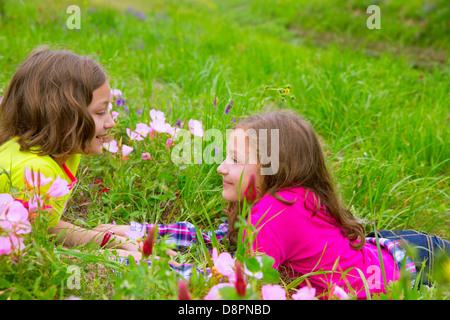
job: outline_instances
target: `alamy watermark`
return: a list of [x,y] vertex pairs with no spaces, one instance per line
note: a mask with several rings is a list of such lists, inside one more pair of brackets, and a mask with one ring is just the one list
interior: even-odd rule
[[81,11],[79,6],[75,5],[71,5],[67,7],[66,13],[71,14],[67,19],[66,21],[66,25],[68,29],[80,29],[81,27]]
[[81,287],[81,276],[80,267],[71,265],[73,266],[71,266],[67,267],[67,273],[72,274],[68,277],[67,282],[67,287],[72,290],[73,289],[80,289]]
[[[71,5],[67,7],[66,13],[71,14],[66,21],[66,25],[68,29],[81,29],[81,11],[79,5]],[[371,5],[367,7],[366,12],[367,14],[371,14],[366,21],[366,25],[368,29],[381,29],[381,11],[379,6],[375,5]]]
[[[231,163],[233,162],[229,159],[230,153],[236,152],[241,155],[240,160],[246,164],[261,164],[260,175],[272,175],[277,173],[279,168],[279,129],[261,129],[257,131],[253,129],[244,129],[226,129],[225,138],[223,132],[217,129],[209,129],[204,132],[203,136],[193,136],[189,130],[179,129],[176,134],[176,143],[171,152],[171,158],[172,162],[178,165],[201,164],[220,164],[228,159]],[[222,149],[225,140],[228,143],[226,147],[228,156],[224,160]],[[203,148],[203,142],[209,143]]]
[[376,5],[371,5],[367,8],[366,12],[367,14],[371,14],[368,18],[366,22],[366,25],[368,29],[381,29],[381,12],[380,8]]

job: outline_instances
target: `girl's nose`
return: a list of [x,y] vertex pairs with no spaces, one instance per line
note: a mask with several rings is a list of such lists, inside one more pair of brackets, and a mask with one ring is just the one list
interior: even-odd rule
[[116,125],[110,113],[108,113],[108,117],[106,123],[105,121],[105,125],[104,125],[106,129],[110,129],[114,127]]
[[224,161],[218,166],[217,171],[219,174],[224,175],[228,173],[228,171],[226,167],[225,161]]

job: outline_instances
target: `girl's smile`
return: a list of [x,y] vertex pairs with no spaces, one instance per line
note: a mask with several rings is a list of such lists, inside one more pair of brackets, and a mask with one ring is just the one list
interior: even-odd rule
[[110,86],[108,81],[106,81],[105,84],[100,87],[93,92],[93,98],[90,105],[89,104],[88,109],[95,123],[95,136],[92,140],[87,151],[88,154],[97,154],[101,153],[103,145],[107,136],[107,131],[115,126],[115,124],[108,110],[108,106],[110,101]]
[[104,138],[108,137],[107,136],[107,134],[103,134],[105,135],[100,135],[96,136],[96,138],[102,145],[104,142]]

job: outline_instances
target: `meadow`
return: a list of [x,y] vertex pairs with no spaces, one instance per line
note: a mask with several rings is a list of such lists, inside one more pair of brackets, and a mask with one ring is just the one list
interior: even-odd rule
[[[112,87],[123,93],[115,97],[112,111],[117,112],[117,126],[112,130],[119,145],[134,148],[128,155],[106,151],[100,156],[84,156],[77,172],[78,182],[63,218],[87,229],[105,223],[127,224],[131,221],[157,223],[192,221],[202,232],[212,230],[227,218],[223,212],[226,203],[221,197],[222,181],[215,163],[177,165],[172,160],[173,146],[168,143],[169,133],[157,133],[140,141],[130,138],[126,130],[151,121],[150,110],[162,111],[171,126],[180,122],[186,130],[190,119],[200,121],[203,130],[217,129],[223,132],[241,118],[259,112],[288,108],[298,111],[312,124],[318,134],[338,191],[344,202],[365,225],[367,231],[390,229],[398,230],[417,229],[450,239],[449,206],[449,66],[448,62],[450,9],[444,1],[376,1],[381,10],[381,29],[368,29],[366,9],[372,1],[296,1],[192,0],[80,1],[80,29],[68,29],[67,19],[72,15],[65,10],[75,1],[22,1],[2,0],[0,9],[0,97],[20,62],[38,45],[69,49],[81,55],[90,55],[105,67]],[[167,273],[167,258],[153,262],[152,269],[138,264],[123,267],[93,245],[69,249],[55,245],[55,240],[36,227],[26,239],[26,255],[19,257],[0,256],[0,299],[173,299],[177,299],[178,281],[173,273]],[[375,299],[449,299],[449,267],[436,274],[436,284],[429,289],[409,289],[404,278],[387,294]],[[201,242],[177,256],[179,263],[192,263],[202,269],[210,264],[206,247]],[[194,277],[188,285],[192,297],[202,299],[216,281]],[[67,270],[73,265],[81,267],[81,282],[76,289],[68,285],[72,273]],[[259,290],[264,281],[251,282],[250,299],[261,299]],[[268,276],[267,283],[280,283],[290,297],[294,287],[275,277]],[[163,254],[166,247],[162,244],[154,249]],[[217,151],[224,154],[225,145],[219,145]],[[143,159],[142,153],[149,153],[151,159]]]

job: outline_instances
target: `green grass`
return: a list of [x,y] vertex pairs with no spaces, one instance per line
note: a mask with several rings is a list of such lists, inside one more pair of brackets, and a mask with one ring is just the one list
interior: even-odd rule
[[[435,1],[432,8],[426,7],[425,1],[379,1],[382,22],[380,31],[365,28],[367,1],[348,1],[342,6],[326,0],[312,3],[305,1],[134,1],[133,8],[146,14],[146,19],[141,20],[121,1],[81,3],[81,30],[68,30],[66,26],[68,1],[5,1],[0,24],[0,89],[4,89],[18,65],[35,46],[43,44],[67,48],[81,55],[91,55],[106,67],[112,87],[123,91],[131,113],[120,110],[120,121],[114,131],[126,141],[125,128],[150,120],[148,112],[152,109],[164,111],[171,124],[180,118],[186,124],[190,118],[201,120],[204,128],[228,129],[234,118],[277,108],[294,108],[311,122],[321,137],[328,162],[343,200],[357,217],[379,229],[420,229],[449,239],[449,121],[448,8],[443,1]],[[171,163],[169,150],[165,150],[165,136],[133,145],[136,149],[129,160],[121,161],[106,153],[100,157],[85,157],[79,169],[78,184],[65,218],[81,226],[94,227],[101,223],[127,223],[131,220],[163,223],[193,219],[200,227],[207,229],[223,220],[220,177],[216,172],[217,165],[194,165],[184,168]],[[67,277],[64,269],[70,263],[37,239],[34,248],[45,248],[43,255],[30,253],[23,270],[32,270],[21,285],[18,280],[21,273],[10,266],[7,289],[0,289],[5,299],[10,293],[13,298],[64,298],[74,293],[63,285]],[[88,276],[77,296],[88,299],[127,298],[163,298],[174,293],[174,279],[147,278],[136,289],[130,289],[113,273],[95,272],[95,255],[79,257],[87,275],[93,273],[102,279],[101,283]],[[202,248],[194,248],[180,258],[203,265]],[[274,91],[264,91],[265,87],[283,87],[289,84],[292,90],[286,100]],[[423,50],[433,50],[441,59],[427,59],[426,64],[417,63]],[[151,153],[153,162],[142,162],[139,154],[145,150]],[[139,282],[141,269],[137,268],[129,276]],[[231,98],[235,101],[229,115],[223,113]],[[377,44],[377,55],[369,53],[370,44]],[[148,294],[146,287],[158,287],[157,293]],[[144,110],[142,117],[135,114],[138,109]],[[422,293],[417,298],[429,297],[430,293]],[[42,261],[46,261],[46,271],[42,272]],[[109,186],[110,192],[99,192]]]

